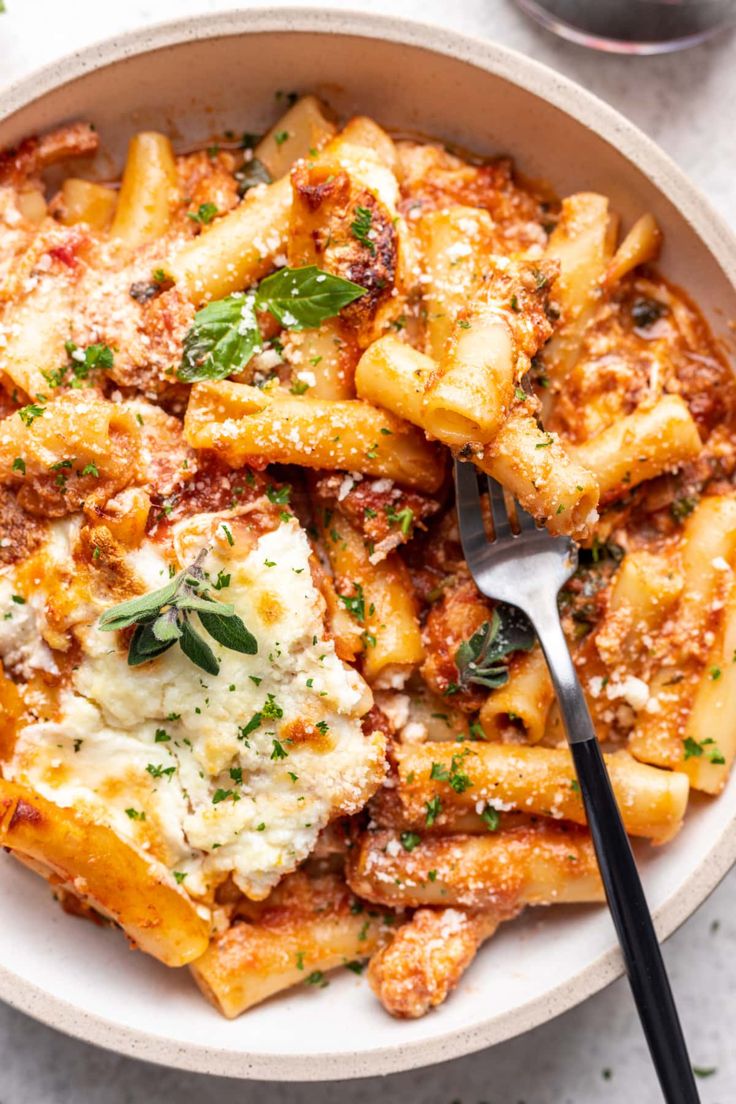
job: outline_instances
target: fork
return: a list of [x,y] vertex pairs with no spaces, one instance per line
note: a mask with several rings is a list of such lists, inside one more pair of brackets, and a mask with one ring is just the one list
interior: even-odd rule
[[487,597],[516,606],[525,613],[534,627],[547,662],[569,743],[608,904],[619,939],[628,978],[666,1104],[698,1104],[699,1098],[687,1049],[648,905],[581,687],[560,622],[557,604],[558,591],[577,569],[577,546],[568,536],[553,537],[516,503],[516,528],[512,527],[502,487],[488,476],[488,490],[494,537],[488,538],[481,509],[477,470],[472,464],[455,461],[456,508],[465,560],[480,591]]

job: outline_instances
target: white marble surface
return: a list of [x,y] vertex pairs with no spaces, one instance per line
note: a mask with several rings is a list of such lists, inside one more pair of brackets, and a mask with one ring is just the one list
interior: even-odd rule
[[[258,1099],[259,1104],[406,1104],[657,1104],[660,1100],[626,986],[621,981],[578,1008],[534,1032],[480,1054],[423,1071],[332,1085],[250,1084],[169,1071],[122,1058],[63,1037],[0,1005],[0,1104],[163,1104],[174,1098],[178,1104],[231,1104]],[[631,59],[595,55],[556,40],[527,22],[508,0],[359,0],[322,0],[322,7],[360,8],[428,20],[470,33],[495,38],[561,70],[627,114],[676,159],[731,222],[736,225],[736,130],[732,121],[736,95],[736,37],[724,36],[685,54],[651,59]],[[736,1098],[736,1056],[732,1027],[736,1004],[736,873],[732,873],[706,904],[667,944],[666,954],[695,1064],[718,1071],[700,1081],[703,1104],[731,1104]],[[192,12],[249,6],[214,0],[129,0],[124,4],[88,0],[5,0],[8,11],[0,17],[0,86],[80,46],[118,32]]]

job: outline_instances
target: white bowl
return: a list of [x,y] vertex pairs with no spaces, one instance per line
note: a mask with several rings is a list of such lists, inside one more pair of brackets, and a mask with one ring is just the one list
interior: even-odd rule
[[[140,31],[82,51],[37,73],[0,95],[0,145],[71,118],[91,119],[118,165],[129,135],[140,126],[166,129],[185,142],[229,128],[255,130],[273,120],[276,88],[320,91],[342,114],[360,110],[395,128],[448,138],[480,153],[510,152],[526,175],[548,179],[560,195],[579,188],[606,191],[626,224],[643,211],[653,211],[665,234],[662,269],[704,308],[715,331],[728,341],[727,323],[736,316],[736,296],[728,278],[736,276],[736,241],[700,194],[657,148],[621,116],[557,74],[506,49],[435,28],[369,15],[282,9],[207,15]],[[343,970],[324,991],[297,990],[257,1008],[235,1022],[226,1022],[202,999],[185,971],[171,971],[140,954],[130,954],[123,937],[63,915],[42,881],[4,856],[0,861],[0,997],[49,1025],[122,1053],[178,1067],[236,1077],[293,1080],[359,1077],[434,1063],[485,1047],[536,1026],[586,998],[621,973],[621,959],[605,908],[539,910],[508,926],[485,948],[455,994],[439,1010],[416,1022],[393,1021],[381,1010],[364,981]],[[693,800],[685,829],[669,847],[640,852],[645,883],[661,936],[669,935],[705,898],[736,859],[736,777],[718,801]]]

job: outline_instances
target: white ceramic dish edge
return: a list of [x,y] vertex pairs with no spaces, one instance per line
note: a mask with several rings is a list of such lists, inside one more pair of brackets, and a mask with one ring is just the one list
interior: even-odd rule
[[[0,92],[0,117],[6,118],[41,96],[90,71],[130,56],[195,39],[279,31],[331,33],[383,39],[448,55],[494,73],[513,84],[532,83],[537,93],[621,150],[675,205],[718,260],[727,278],[736,282],[736,240],[728,227],[674,163],[652,141],[610,107],[565,78],[515,51],[437,27],[384,16],[304,8],[256,9],[180,19],[136,31],[88,47],[46,67]],[[518,1007],[501,1023],[495,1020],[407,1044],[356,1051],[350,1058],[326,1052],[295,1055],[287,1070],[277,1057],[237,1055],[227,1049],[187,1046],[86,1013],[69,1002],[53,997],[0,966],[0,997],[22,1011],[69,1034],[134,1057],[186,1069],[234,1077],[289,1080],[315,1080],[365,1076],[418,1067],[472,1052],[530,1029],[582,1001],[622,973],[622,963],[614,947],[556,989]],[[733,823],[726,826],[695,873],[657,909],[655,918],[660,936],[665,939],[705,899],[736,860],[736,834]]]

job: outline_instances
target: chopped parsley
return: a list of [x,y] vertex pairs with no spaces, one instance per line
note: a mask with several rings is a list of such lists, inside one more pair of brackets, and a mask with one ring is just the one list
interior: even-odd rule
[[256,712],[247,724],[239,729],[238,735],[238,739],[246,740],[249,735],[258,729],[262,721],[262,712]]
[[240,795],[231,789],[218,788],[215,792],[212,799],[212,804],[218,804],[229,799],[236,801],[240,800]]
[[37,402],[28,404],[17,411],[22,422],[28,427],[34,422],[36,418],[42,416],[45,411],[45,396],[37,395]]
[[324,973],[318,969],[308,975],[304,982],[305,984],[321,988],[327,987],[329,983],[325,977]]
[[365,607],[365,599],[362,585],[353,581],[354,595],[338,595],[346,610],[360,623],[364,623],[366,610]]
[[707,761],[714,765],[724,765],[726,761],[724,756],[717,746],[712,738],[707,738],[701,741],[696,741],[693,737],[686,737],[683,742],[685,762],[691,758],[698,758],[705,757]]
[[357,206],[355,213],[355,217],[350,227],[353,237],[361,244],[368,248],[374,257],[376,253],[376,246],[374,241],[369,237],[372,227],[372,213],[369,208],[362,206]]
[[391,525],[398,524],[401,532],[404,536],[408,536],[414,521],[414,513],[412,509],[408,507],[403,508],[397,512],[393,507],[389,505],[385,509],[387,519]]
[[472,781],[468,775],[459,768],[467,753],[461,753],[452,756],[451,763],[449,769],[439,762],[432,762],[429,779],[447,782],[456,793],[461,794],[472,786]]
[[287,484],[279,488],[269,484],[266,490],[267,497],[272,504],[285,505],[289,503],[291,492],[291,486]]
[[164,776],[168,777],[169,781],[170,781],[177,768],[173,766],[165,768],[160,765],[150,763],[146,765],[146,770],[152,778],[159,779]]
[[209,224],[215,217],[218,213],[218,208],[214,203],[208,202],[200,204],[196,212],[188,212],[187,217],[194,222],[203,225]]
[[412,831],[403,831],[400,836],[400,842],[405,851],[410,852],[414,850],[421,842],[421,837],[416,833]]
[[266,701],[262,707],[261,712],[262,717],[269,719],[279,719],[283,717],[283,709],[276,703],[274,694],[268,693]]
[[490,804],[486,804],[481,815],[481,819],[489,831],[494,832],[498,830],[500,822],[499,812]]
[[426,814],[426,826],[429,827],[433,826],[442,810],[442,804],[439,796],[435,795],[429,800],[425,802]]

